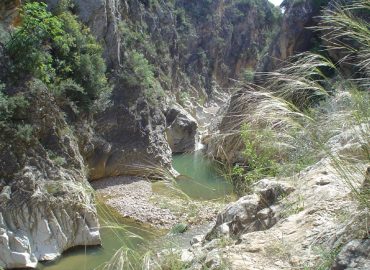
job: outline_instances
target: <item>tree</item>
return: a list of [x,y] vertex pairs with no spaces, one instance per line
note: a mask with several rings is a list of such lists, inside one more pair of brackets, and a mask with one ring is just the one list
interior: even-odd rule
[[48,6],[44,3],[35,2],[31,3],[26,3],[21,10],[21,24],[12,35],[10,40],[6,46],[6,52],[11,59],[10,72],[10,77],[14,80],[26,75],[36,77],[51,87],[59,89],[58,93],[69,100],[75,103],[81,108],[87,111],[91,109],[93,103],[101,97],[106,96],[111,90],[105,73],[106,69],[105,63],[102,57],[102,48],[91,34],[88,28],[79,22],[76,16],[69,11],[69,4],[58,9],[58,14],[54,15],[46,9]]

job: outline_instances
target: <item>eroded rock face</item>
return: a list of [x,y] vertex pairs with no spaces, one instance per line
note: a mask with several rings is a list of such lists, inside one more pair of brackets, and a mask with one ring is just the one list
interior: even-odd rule
[[151,106],[144,98],[134,95],[124,94],[124,89],[118,88],[114,90],[113,97],[115,104],[98,116],[94,137],[91,141],[93,145],[86,154],[86,159],[90,169],[90,179],[93,180],[105,177],[124,175],[133,175],[150,176],[155,168],[162,168],[174,174],[171,163],[171,150],[165,137],[166,119],[160,108]]
[[[318,20],[315,17],[320,15],[321,8],[325,5],[325,1],[320,2],[313,0],[298,1],[300,2],[292,1],[286,1],[287,3],[284,7],[286,10],[284,14],[281,30],[279,32],[272,42],[267,54],[259,65],[258,70],[264,72],[270,72],[282,66],[285,60],[294,55],[308,50],[312,48],[316,38],[314,30],[307,28],[317,25]],[[327,4],[330,1],[326,1]]]
[[0,161],[0,267],[11,268],[36,267],[38,260],[53,260],[70,247],[82,245],[100,245],[99,223],[91,192],[89,192],[83,159],[80,153],[76,137],[65,121],[55,101],[46,88],[40,82],[31,81],[22,88],[16,91],[26,91],[25,96],[30,104],[26,114],[17,116],[32,127],[32,135],[27,139],[19,137],[20,135],[14,134],[14,130],[8,127],[1,130]]
[[[277,203],[258,212],[259,197],[255,194],[245,197],[239,201],[231,204],[219,215],[229,222],[218,222],[218,237],[205,239],[201,244],[195,242],[189,251],[195,256],[188,269],[200,269],[206,262],[207,254],[216,252],[227,265],[229,269],[272,270],[288,269],[310,267],[316,269],[324,263],[327,258],[316,252],[316,248],[328,253],[332,252],[345,244],[331,269],[369,269],[369,243],[368,239],[350,241],[353,239],[360,239],[368,234],[368,210],[362,210],[352,198],[351,190],[347,185],[343,175],[335,169],[335,165],[330,158],[324,158],[316,164],[285,180],[294,184],[295,190],[288,195],[282,197],[276,209]],[[263,221],[271,207],[281,217],[273,226],[260,230],[253,230],[256,226],[255,222],[259,219]],[[355,165],[363,169],[351,173],[352,178],[358,180],[364,180],[367,165],[359,163]],[[267,181],[255,190],[260,190],[260,194],[270,194],[267,198],[275,198],[278,193],[272,192]],[[227,237],[232,234],[233,224],[240,224],[243,232],[235,239]],[[253,218],[258,214],[260,218]],[[361,186],[361,181],[357,184]]]
[[194,151],[196,146],[197,140],[197,128],[198,126],[196,120],[186,111],[177,105],[169,109],[166,115],[166,120],[168,126],[166,130],[167,139],[169,143],[172,153],[179,153],[190,152]]
[[[4,187],[0,197],[0,266],[7,268],[23,268],[25,267],[36,268],[38,261],[53,260],[60,256],[62,252],[72,247],[88,245],[98,245],[101,243],[99,231],[99,225],[95,208],[92,206],[88,207],[87,204],[93,204],[89,195],[84,195],[82,184],[75,187],[73,183],[67,184],[62,180],[51,183],[46,183],[48,179],[26,179],[36,186],[37,190],[29,190],[21,191],[19,187],[11,186],[16,191],[10,192],[10,186]],[[25,168],[27,176],[38,174],[32,168]],[[32,199],[26,194],[22,192],[32,193]],[[49,189],[49,191],[43,192],[40,191]],[[22,195],[22,200],[17,197]]]
[[279,212],[282,208],[277,205],[272,205],[278,200],[280,196],[285,196],[294,191],[294,188],[283,182],[279,182],[263,179],[258,182],[254,188],[255,194],[244,196],[234,203],[227,206],[226,209],[219,214],[215,225],[207,235],[205,240],[210,240],[223,235],[229,237],[236,237],[242,234],[254,231],[265,230],[273,226],[280,219]]

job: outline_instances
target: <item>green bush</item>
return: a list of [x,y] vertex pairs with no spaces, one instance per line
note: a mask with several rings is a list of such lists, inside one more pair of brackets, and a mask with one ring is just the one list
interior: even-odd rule
[[10,40],[6,45],[6,51],[13,63],[11,75],[16,76],[21,76],[18,74],[29,74],[38,78],[47,83],[51,82],[51,81],[55,75],[55,70],[52,65],[53,58],[51,56],[49,48],[50,44],[57,44],[64,48],[63,39],[64,34],[61,21],[46,10],[46,3],[33,3],[27,3],[21,8],[20,13],[21,19],[22,21],[21,26],[16,29]]
[[24,142],[30,143],[33,138],[33,126],[29,124],[18,124],[16,127],[16,137]]
[[244,167],[237,165],[233,168],[232,175],[232,180],[236,191],[241,195],[246,192],[250,191],[250,187],[255,181],[264,177],[275,176],[278,172],[278,167],[277,156],[279,151],[272,142],[274,141],[274,133],[268,129],[264,129],[252,130],[248,124],[246,124],[242,127],[241,134],[245,149],[243,153],[246,161],[246,166]]
[[242,74],[243,80],[246,82],[252,82],[254,78],[255,72],[253,69],[249,68],[248,68],[244,70]]
[[0,84],[0,126],[4,126],[5,125],[14,118],[17,112],[18,111],[23,110],[27,108],[28,104],[27,100],[21,95],[10,96],[6,95],[3,91],[5,87],[5,85],[4,84]]
[[77,17],[68,10],[69,4],[65,1],[61,1],[63,5],[59,7],[57,16],[46,10],[47,4],[38,2],[26,3],[21,9],[21,25],[17,27],[9,42],[6,45],[6,52],[11,61],[9,75],[12,80],[16,81],[24,76],[30,75],[39,79],[48,85],[52,88],[57,87],[61,84],[63,89],[63,81],[68,80],[73,80],[78,87],[64,92],[67,98],[75,103],[84,110],[89,111],[94,103],[103,95],[110,92],[111,88],[108,84],[106,73],[106,67],[102,55],[102,48],[91,34],[89,30],[78,21]]
[[157,104],[157,98],[163,96],[164,92],[160,84],[156,78],[154,74],[154,68],[145,57],[142,53],[133,50],[128,52],[126,67],[122,69],[120,75],[123,80],[131,87],[139,87],[144,89],[144,94],[148,101],[153,104]]

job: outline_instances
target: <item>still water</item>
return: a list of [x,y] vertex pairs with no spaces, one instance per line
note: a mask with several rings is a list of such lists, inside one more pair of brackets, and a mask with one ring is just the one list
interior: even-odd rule
[[183,154],[173,156],[173,167],[181,174],[178,178],[177,183],[181,190],[187,194],[190,197],[197,200],[204,200],[221,199],[228,195],[232,194],[233,188],[231,184],[220,174],[220,170],[215,162],[207,158],[200,152],[193,153]]
[[[102,247],[86,247],[74,248],[65,252],[61,258],[52,262],[40,263],[37,269],[44,270],[91,270],[100,266],[111,259],[117,250],[123,247],[127,247],[138,252],[142,248],[146,241],[151,241],[164,234],[163,232],[157,231],[144,226],[141,224],[121,217],[116,211],[105,206],[99,206],[98,211],[100,222],[102,227],[100,231],[102,240]],[[116,228],[119,223],[120,228]]]
[[[148,242],[158,242],[165,232],[161,231],[157,231],[143,225],[121,217],[115,210],[103,205],[98,207],[98,212],[102,227],[101,231],[102,243],[102,247],[75,248],[65,252],[61,258],[53,262],[44,263],[40,263],[38,269],[41,270],[92,270],[100,266],[111,259],[115,252],[123,246],[126,246],[133,250],[140,252],[148,249]],[[204,157],[200,152],[185,154],[173,156],[173,167],[182,175],[177,178],[177,184],[180,189],[191,198],[197,200],[206,200],[221,199],[232,193],[232,186],[219,173],[217,166],[210,160]],[[117,224],[125,228],[114,228]]]

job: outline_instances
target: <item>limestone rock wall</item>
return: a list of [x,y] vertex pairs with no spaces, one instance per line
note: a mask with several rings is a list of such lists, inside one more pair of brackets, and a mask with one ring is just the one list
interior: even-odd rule
[[258,65],[258,70],[264,72],[270,72],[282,66],[285,60],[294,55],[308,50],[312,48],[318,40],[317,33],[313,30],[308,28],[317,25],[318,21],[316,17],[320,15],[321,8],[330,1],[324,1],[306,0],[304,1],[285,1],[283,3],[285,10],[280,30],[273,40],[267,54]]
[[[84,155],[89,165],[91,179],[121,175],[136,175],[139,167],[163,167],[171,171],[171,156],[172,152],[165,136],[166,124],[165,114],[173,98],[180,102],[184,96],[193,98],[195,103],[208,99],[213,96],[217,88],[230,86],[233,78],[238,78],[245,68],[256,66],[258,54],[268,44],[265,34],[277,23],[273,18],[273,8],[267,0],[262,1],[258,6],[231,0],[205,1],[176,1],[172,3],[161,0],[156,2],[133,0],[87,1],[75,0],[76,10],[81,20],[87,24],[98,39],[102,41],[105,47],[105,57],[111,72],[111,79],[115,86],[112,98],[112,107],[97,116],[91,146]],[[153,90],[141,85],[132,85],[125,80],[128,70],[132,69],[129,63],[133,51],[141,53],[154,68],[155,79],[167,98],[156,97],[154,102],[148,102],[147,93]],[[57,0],[48,0],[52,6]],[[190,139],[195,140],[196,130]],[[180,149],[188,149],[184,144]],[[141,37],[139,42],[134,38]]]
[[91,190],[89,190],[83,158],[80,153],[77,139],[70,127],[65,121],[63,115],[52,96],[41,82],[31,81],[17,89],[18,93],[23,93],[30,106],[26,113],[20,113],[16,116],[23,126],[26,122],[33,131],[29,138],[21,138],[12,127],[2,128],[0,135],[1,140],[0,149],[0,267],[11,268],[36,267],[38,260],[53,260],[70,247],[82,245],[100,245],[99,224]]

